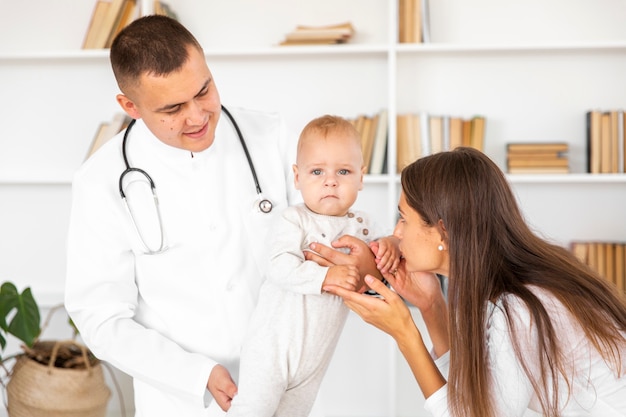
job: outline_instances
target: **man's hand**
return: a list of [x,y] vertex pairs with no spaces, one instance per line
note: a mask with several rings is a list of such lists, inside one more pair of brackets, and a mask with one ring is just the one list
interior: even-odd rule
[[233,397],[237,394],[237,387],[227,369],[221,365],[217,364],[212,370],[207,383],[207,388],[210,392],[217,403],[223,411],[227,411],[230,408]]

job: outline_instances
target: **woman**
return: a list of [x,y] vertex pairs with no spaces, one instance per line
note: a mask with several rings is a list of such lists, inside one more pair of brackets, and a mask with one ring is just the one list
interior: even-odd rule
[[[366,278],[367,285],[382,295],[382,300],[328,285],[325,290],[343,297],[347,305],[365,320],[391,335],[396,341],[426,398],[426,408],[438,416],[522,416],[527,408],[549,416],[625,416],[626,410],[626,305],[613,286],[576,259],[569,251],[539,238],[526,225],[504,175],[488,157],[473,148],[458,148],[454,151],[435,154],[418,160],[402,170],[400,205],[400,217],[394,233],[399,238],[404,260],[397,272],[385,275],[395,292],[371,277]],[[429,353],[402,297],[419,308],[433,342],[433,348]],[[336,262],[340,256],[329,248],[316,245],[320,262]],[[444,300],[435,273],[449,277],[448,304]]]

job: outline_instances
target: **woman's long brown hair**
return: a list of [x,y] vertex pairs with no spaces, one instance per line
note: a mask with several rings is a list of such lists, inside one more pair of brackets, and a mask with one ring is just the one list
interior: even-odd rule
[[[538,333],[538,351],[541,375],[532,375],[519,350],[519,342],[513,334],[517,357],[532,382],[546,417],[559,416],[559,375],[563,376],[568,386],[572,370],[568,369],[555,329],[545,308],[528,286],[533,285],[546,290],[562,302],[585,332],[588,339],[619,376],[623,373],[623,359],[620,354],[626,342],[620,331],[626,331],[626,303],[611,284],[577,259],[572,253],[535,235],[527,225],[504,175],[486,155],[472,148],[458,148],[453,151],[439,153],[417,160],[402,171],[402,189],[408,203],[428,224],[436,227],[441,219],[447,236],[450,260],[448,296],[450,333],[450,370],[448,384],[449,405],[453,416],[496,417],[492,399],[495,387],[489,386],[487,341],[485,325],[488,301],[494,301],[504,294],[514,294],[526,304]],[[511,326],[512,318],[509,309],[505,303],[505,313]]]

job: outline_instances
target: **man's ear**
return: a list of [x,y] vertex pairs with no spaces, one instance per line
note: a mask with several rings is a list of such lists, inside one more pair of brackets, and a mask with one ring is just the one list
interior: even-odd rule
[[297,190],[299,190],[299,182],[298,167],[295,163],[294,165],[293,163],[292,168],[294,176],[294,188]]
[[117,101],[122,108],[131,118],[140,120],[141,116],[134,102],[129,99],[128,97],[123,94],[119,94],[115,97]]

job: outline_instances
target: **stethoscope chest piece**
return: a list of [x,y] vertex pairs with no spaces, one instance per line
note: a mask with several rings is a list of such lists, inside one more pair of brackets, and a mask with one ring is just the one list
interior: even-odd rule
[[271,212],[272,208],[273,210],[273,205],[270,200],[266,199],[263,199],[259,201],[258,207],[261,212],[266,214]]

